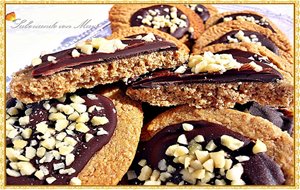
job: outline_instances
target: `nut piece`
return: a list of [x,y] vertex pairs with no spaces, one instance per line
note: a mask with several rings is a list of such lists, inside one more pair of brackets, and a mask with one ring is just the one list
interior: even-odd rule
[[244,172],[243,167],[241,163],[239,163],[235,165],[230,169],[228,170],[226,174],[226,178],[232,181],[234,180],[238,180],[242,178],[241,177],[243,173]]
[[267,151],[267,147],[263,142],[258,139],[257,139],[256,143],[253,148],[252,150],[254,154],[261,153],[262,152],[266,152]]
[[19,169],[21,174],[24,175],[29,175],[33,174],[36,170],[33,165],[29,162],[25,162],[21,161],[23,162],[18,162],[17,165]]
[[81,180],[77,177],[73,177],[70,181],[70,185],[81,185]]
[[40,58],[33,58],[31,62],[32,66],[36,66],[41,64],[42,63],[42,59]]
[[91,129],[87,128],[89,127],[87,126],[83,123],[78,123],[75,125],[75,129],[80,132],[85,133],[86,133]]
[[93,126],[103,125],[108,123],[110,121],[106,118],[108,117],[94,116],[91,121]]
[[227,147],[228,148],[233,151],[237,150],[243,146],[244,144],[244,142],[230,136],[226,135],[222,135],[221,138],[221,143],[222,145]]
[[185,131],[189,131],[193,130],[194,126],[188,123],[183,123],[182,126]]
[[214,152],[210,153],[210,156],[213,160],[215,165],[213,166],[216,168],[223,168],[225,165],[225,152],[221,150],[222,151]]
[[73,58],[81,56],[80,55],[80,54],[75,48],[71,53],[71,54]]
[[141,169],[141,172],[139,176],[138,177],[139,180],[141,181],[145,181],[149,179],[152,173],[152,169],[148,166],[147,165],[145,166]]
[[188,145],[188,142],[186,136],[183,134],[182,134],[178,137],[177,142],[184,145]]
[[50,184],[52,184],[55,180],[56,182],[56,178],[54,177],[47,177],[46,180],[47,183]]

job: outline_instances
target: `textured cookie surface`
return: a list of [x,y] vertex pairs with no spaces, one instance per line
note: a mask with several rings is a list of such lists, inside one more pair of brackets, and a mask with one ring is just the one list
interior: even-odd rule
[[142,139],[147,140],[149,139],[165,127],[170,125],[189,121],[202,120],[223,125],[229,129],[253,140],[261,139],[267,146],[267,154],[281,167],[286,179],[286,184],[291,185],[294,183],[294,169],[293,148],[294,150],[293,140],[287,133],[282,131],[267,120],[234,110],[228,109],[221,110],[207,109],[198,109],[186,106],[176,107],[161,114],[149,123],[142,132]]

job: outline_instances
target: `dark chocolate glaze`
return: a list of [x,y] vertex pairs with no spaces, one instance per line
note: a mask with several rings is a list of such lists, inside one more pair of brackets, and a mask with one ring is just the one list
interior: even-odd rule
[[[210,17],[210,14],[208,9],[204,6],[200,4],[197,4],[196,8],[195,8],[194,12],[197,13],[202,20],[204,24]],[[203,11],[201,12],[197,10],[197,8],[201,8]],[[190,6],[188,5],[187,5],[188,7]]]
[[[201,144],[203,148],[212,139],[217,146],[217,148],[213,151],[218,151],[221,149],[228,153],[233,161],[233,165],[238,162],[234,157],[241,155],[245,155],[250,157],[249,161],[242,162],[244,170],[242,177],[246,184],[251,185],[279,185],[285,182],[284,176],[278,164],[276,163],[264,153],[253,154],[252,151],[254,144],[250,139],[230,130],[224,126],[202,120],[200,121],[188,121],[187,123],[194,125],[194,129],[191,131],[184,131],[182,128],[182,123],[173,125],[166,127],[156,134],[148,141],[140,142],[135,160],[129,170],[135,170],[138,176],[141,168],[137,163],[142,159],[147,159],[147,165],[153,169],[158,169],[159,160],[166,159],[167,165],[171,165],[178,170],[172,174],[172,177],[162,184],[168,182],[179,183],[182,179],[182,175],[178,172],[182,169],[182,165],[176,164],[172,162],[173,158],[165,155],[166,148],[171,145],[176,144],[178,136],[181,134],[185,134],[189,142],[197,135],[203,135],[205,139],[205,144]],[[221,135],[229,135],[244,142],[244,145],[238,150],[232,151],[221,144],[220,139]],[[125,175],[121,183],[122,184],[142,184],[138,179],[132,180],[126,180],[127,176]],[[218,168],[213,171],[218,174]],[[214,184],[214,179],[208,183]],[[226,178],[225,181],[230,183]]]
[[286,131],[291,135],[293,131],[293,116],[284,112],[283,110],[274,108],[270,106],[263,106],[255,102],[249,102],[247,103],[242,105],[237,103],[234,108],[240,111],[245,111],[255,116],[258,116],[268,120],[278,127],[284,131]]
[[[236,21],[236,17],[239,16],[244,16],[251,17],[251,16],[255,18],[255,20],[259,20],[263,18],[263,17],[260,16],[255,14],[247,13],[234,13],[236,14],[227,15],[219,19],[216,23],[216,24],[224,22],[224,20],[223,22],[224,17],[232,17],[234,21],[235,19]],[[271,30],[272,32],[276,33],[275,31],[270,24],[266,25],[261,23],[260,21],[259,23],[255,23],[265,28],[267,28]]]
[[[94,100],[88,99],[86,94],[80,96],[87,102],[83,103],[89,107],[95,105],[104,108],[98,111],[96,110],[89,114],[90,119],[94,116],[106,116],[110,122],[106,124],[99,127],[101,127],[108,132],[108,135],[104,135],[98,136],[96,135],[98,127],[92,126],[91,122],[85,123],[90,129],[89,133],[94,134],[94,138],[92,138],[89,142],[85,142],[84,138],[86,133],[80,133],[74,130],[75,136],[71,136],[79,142],[75,146],[73,152],[72,152],[75,156],[75,160],[70,166],[66,166],[66,168],[73,168],[77,171],[70,175],[67,174],[63,175],[58,173],[58,170],[54,171],[53,164],[56,163],[64,162],[64,160],[57,160],[53,159],[50,163],[37,164],[36,161],[40,159],[36,156],[30,161],[37,170],[42,164],[47,167],[49,171],[49,175],[45,176],[43,180],[37,179],[34,175],[28,176],[15,177],[7,176],[6,179],[7,185],[39,185],[48,184],[45,179],[51,176],[55,177],[57,179],[50,185],[62,185],[69,184],[72,177],[76,177],[82,170],[95,153],[101,149],[104,145],[108,143],[113,134],[117,124],[117,117],[115,108],[111,100],[99,94],[95,94],[98,99]],[[43,121],[47,121],[49,128],[54,128],[55,123],[48,120],[49,113],[43,106],[44,101],[38,103],[25,105],[27,109],[31,107],[33,110],[30,116],[30,123],[24,127],[32,128],[34,132],[37,124]],[[67,104],[71,103],[68,97],[66,103],[61,103],[56,100],[50,100],[50,105],[54,106],[58,104]],[[36,138],[39,133],[33,133],[28,142],[32,140],[37,140],[38,145],[40,141]],[[7,108],[11,107],[15,105],[15,99],[12,99],[7,102]],[[6,142],[6,147],[13,147],[12,143],[7,137]],[[21,117],[25,115],[23,110],[17,117]],[[37,144],[34,148],[38,148]],[[7,165],[8,168],[11,167]]]
[[[219,83],[242,82],[276,82],[276,80],[282,79],[282,75],[272,67],[268,65],[269,62],[261,57],[252,53],[234,49],[217,52],[218,53],[225,53],[232,54],[235,59],[241,63],[249,63],[253,61],[264,69],[260,73],[253,70],[239,70],[235,69],[229,70],[221,74],[219,73],[200,73],[196,74],[191,72],[191,69],[188,68],[185,73],[181,74],[175,73],[174,70],[168,69],[158,70],[140,77],[136,79],[131,80],[130,86],[133,88],[153,88],[164,85],[181,84],[206,83]],[[254,59],[249,59],[250,56]]]
[[[65,50],[55,53],[42,56],[42,64],[37,66],[32,69],[32,76],[35,77],[46,76],[51,75],[58,72],[70,70],[74,68],[79,68],[87,66],[99,64],[103,63],[122,58],[132,57],[141,54],[146,54],[151,53],[157,51],[173,51],[177,50],[176,45],[170,42],[162,40],[161,41],[161,37],[160,40],[155,40],[151,42],[146,41],[137,39],[130,39],[122,40],[123,43],[128,44],[128,46],[121,50],[117,50],[116,52],[112,53],[104,53],[96,52],[97,50],[95,48],[91,55],[81,53],[79,57],[73,58],[71,53],[75,48]],[[47,61],[47,56],[52,56],[56,57],[56,62],[54,63]]]
[[[139,19],[136,17],[141,16],[144,18],[149,14],[148,11],[151,10],[159,10],[159,14],[156,15],[161,16],[163,16],[170,15],[170,11],[168,12],[164,11],[165,8],[171,9],[173,6],[167,5],[156,5],[140,9],[131,16],[130,21],[130,25],[133,26],[142,26],[142,25],[147,27],[149,25],[145,25],[142,23],[142,19]],[[170,28],[168,27],[159,28],[159,30],[170,34],[176,38],[178,39],[182,38],[185,34],[188,34],[188,29],[190,25],[188,18],[185,20],[187,24],[187,27],[178,27],[175,31],[174,33],[170,33]],[[180,16],[184,14],[181,10],[177,9],[177,17],[180,18]]]
[[[271,51],[278,55],[279,54],[278,49],[278,47],[269,39],[264,35],[260,33],[253,31],[245,30],[241,30],[244,32],[245,36],[256,35],[258,39],[258,42],[261,42],[262,46],[264,46],[270,50]],[[234,35],[240,31],[238,30],[234,30],[225,34],[218,39],[210,43],[209,45],[211,45],[219,43],[229,43],[227,37],[228,36],[235,38]]]

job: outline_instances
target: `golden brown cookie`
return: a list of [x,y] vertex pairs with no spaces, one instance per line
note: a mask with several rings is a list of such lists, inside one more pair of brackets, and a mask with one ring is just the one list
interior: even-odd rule
[[292,76],[294,75],[294,65],[289,63],[289,62],[282,58],[278,56],[268,49],[266,47],[251,43],[243,42],[238,42],[240,43],[222,44],[215,44],[208,46],[201,48],[203,49],[198,49],[196,45],[193,49],[193,53],[196,54],[200,54],[206,51],[210,51],[214,53],[230,49],[238,49],[244,51],[246,51],[261,55],[266,57],[275,65],[280,69],[287,72]]
[[111,27],[113,32],[117,31],[117,30],[135,26],[152,27],[161,30],[170,34],[178,39],[186,44],[190,39],[194,40],[198,38],[204,29],[203,21],[198,17],[196,13],[191,10],[183,5],[176,4],[172,5],[165,4],[161,5],[137,4],[115,4],[111,9],[109,13],[109,19],[111,22]]
[[274,53],[284,58],[291,64],[293,64],[293,52],[292,48],[290,44],[286,39],[286,38],[277,33],[275,33],[266,28],[260,27],[259,25],[248,22],[235,20],[228,22],[224,22],[214,25],[210,27],[199,37],[194,46],[194,49],[202,49],[203,47],[219,43],[228,43],[245,42],[249,42],[259,44],[267,48]]
[[[58,100],[44,101],[30,105],[26,105],[14,99],[9,100],[7,112],[7,129],[6,127],[7,141],[7,184],[12,185],[46,184],[97,185],[116,185],[121,179],[128,169],[134,157],[138,143],[143,122],[143,113],[141,109],[141,104],[130,99],[126,96],[116,87],[104,87],[100,86],[95,89],[87,91],[80,91],[75,94],[68,94],[64,97]],[[30,165],[29,160],[33,161]],[[22,154],[21,150],[25,150]]]
[[[132,28],[125,32],[114,34],[112,35],[116,38],[107,40],[102,38],[97,38],[83,42],[78,43],[76,47],[51,54],[44,55],[39,58],[33,59],[32,65],[14,74],[10,85],[11,95],[25,103],[30,103],[52,98],[59,98],[65,93],[75,91],[82,88],[91,88],[99,84],[107,84],[134,77],[144,74],[157,68],[171,68],[186,62],[189,55],[187,47],[174,38],[168,36],[164,33],[149,28],[149,30],[136,28]],[[132,36],[125,36],[127,34]]]
[[184,5],[194,11],[202,20],[204,24],[211,16],[212,16],[218,13],[218,11],[213,5],[209,4],[186,4],[188,5]]
[[[284,39],[284,37],[287,39],[283,32],[281,32],[277,26],[270,20],[263,15],[254,11],[246,10],[242,11],[230,12],[224,12],[213,16],[208,19],[205,25],[206,27],[206,29],[214,25],[224,22],[230,22],[233,20],[239,20],[241,21],[255,23],[260,26],[268,29],[273,32],[280,34]],[[289,40],[284,40],[287,41]]]
[[[181,106],[169,110],[159,115],[143,128],[142,135],[142,140],[146,142],[155,138],[165,128],[169,128],[169,139],[173,139],[175,134],[180,135],[184,131],[189,142],[198,134],[192,130],[199,129],[188,124],[194,124],[195,127],[198,121],[202,122],[202,127],[206,127],[206,133],[200,130],[196,131],[205,138],[210,139],[211,136],[222,134],[221,127],[212,125],[211,123],[220,125],[253,141],[261,140],[266,146],[266,154],[279,165],[284,175],[285,180],[284,184],[289,185],[294,184],[294,156],[293,148],[294,150],[293,140],[287,133],[282,131],[267,120],[238,111],[230,109],[225,109],[221,110],[215,109],[197,109],[193,107],[185,106]],[[165,142],[159,142],[160,147],[164,143],[166,143],[163,147],[167,148],[171,144],[176,144],[176,140],[179,145],[184,146],[185,137],[177,138],[174,142],[170,143],[171,140],[162,140]],[[218,147],[219,145],[218,141],[214,140],[217,146],[215,147],[214,143],[207,143],[211,146],[202,146],[202,148],[210,151]],[[179,134],[175,133],[172,127],[176,128],[176,125],[181,123],[186,123],[185,126],[182,125],[183,130]],[[231,146],[232,138],[228,141],[224,138],[221,143],[233,149],[235,146]],[[203,142],[202,138],[198,137],[194,139],[197,142]],[[154,146],[158,144],[152,141],[152,148],[157,151]],[[242,165],[245,167],[245,162],[241,161]],[[217,127],[214,129],[207,130],[211,127]],[[236,140],[236,146],[240,143]],[[256,150],[261,146],[256,146]],[[275,183],[271,179],[270,183]],[[171,150],[168,151],[172,156]],[[258,164],[254,167],[260,167]],[[201,156],[197,154],[197,158]],[[194,163],[191,167],[195,167]],[[207,170],[208,167],[203,167]],[[208,131],[212,132],[210,135]],[[158,152],[157,155],[161,155]],[[257,174],[262,171],[260,170]]]
[[161,106],[171,106],[187,104],[201,108],[232,108],[237,103],[243,104],[249,101],[255,101],[263,105],[268,105],[276,107],[285,107],[290,108],[293,104],[293,79],[290,74],[275,66],[281,64],[279,56],[274,55],[267,57],[258,51],[264,47],[251,44],[245,44],[242,46],[235,44],[216,44],[203,49],[204,52],[198,52],[201,54],[191,55],[188,63],[181,66],[175,69],[166,69],[158,70],[128,81],[130,82],[126,92],[131,98],[145,102],[147,102],[152,105]]

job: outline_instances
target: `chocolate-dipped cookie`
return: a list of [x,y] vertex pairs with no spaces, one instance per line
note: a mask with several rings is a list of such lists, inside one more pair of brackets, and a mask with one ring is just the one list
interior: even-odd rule
[[228,48],[219,48],[215,45],[215,49],[208,49],[202,55],[191,55],[188,63],[174,69],[159,69],[128,81],[128,87],[126,93],[134,99],[149,103],[153,105],[162,106],[169,106],[186,104],[203,108],[213,107],[218,108],[224,108],[233,107],[235,103],[239,103],[243,104],[249,101],[255,101],[263,105],[268,105],[276,107],[289,107],[293,105],[293,78],[286,72],[281,70],[275,66],[275,62],[260,54],[249,51],[245,48],[235,48],[236,44],[224,44]]
[[286,37],[283,32],[280,31],[277,26],[273,23],[267,18],[263,15],[254,11],[244,10],[245,11],[227,12],[217,14],[213,16],[208,19],[205,25],[206,27],[206,29],[212,26],[220,23],[227,22],[229,23],[234,20],[238,20],[244,22],[252,23],[264,28],[268,29],[273,32],[282,35],[283,38]]
[[109,20],[111,21],[111,25],[112,31],[116,31],[120,29],[137,26],[142,27],[151,27],[160,30],[169,34],[183,42],[188,43],[189,41],[193,41],[199,37],[201,33],[204,29],[204,25],[200,17],[193,11],[183,5],[176,4],[172,5],[168,4],[157,4],[153,5],[149,4],[115,4],[111,9],[109,13]]
[[239,42],[237,43],[227,43],[229,44],[223,43],[213,44],[202,48],[200,49],[195,46],[193,49],[193,54],[200,54],[206,51],[217,52],[218,52],[230,49],[237,49],[239,50],[251,52],[255,54],[258,54],[268,59],[277,67],[282,70],[288,72],[292,77],[294,74],[294,65],[289,63],[287,60],[277,55],[267,48],[267,47],[259,45],[254,43],[244,42]]
[[281,108],[276,108],[269,106],[268,105],[264,106],[261,105],[256,102],[248,102],[245,104],[239,104],[237,103],[234,107],[234,109],[248,113],[255,116],[258,116],[267,120],[274,124],[274,125],[278,127],[283,131],[285,131],[292,136],[293,134],[294,123],[293,120],[294,119],[293,112],[287,109]]
[[15,99],[9,99],[7,103],[6,116],[6,185],[44,185],[48,184],[55,185],[113,185],[117,184],[128,169],[134,157],[139,140],[143,119],[143,114],[141,108],[141,104],[130,99],[126,96],[117,88],[106,88],[101,87],[91,90],[82,90],[75,93],[69,94],[59,99],[53,99],[26,105]]
[[32,65],[14,74],[10,86],[12,97],[19,99],[24,103],[30,103],[52,98],[58,98],[69,92],[73,92],[81,88],[91,88],[99,84],[107,84],[119,81],[119,80],[138,76],[153,70],[159,67],[164,68],[171,68],[187,61],[189,49],[186,46],[176,39],[162,32],[149,28],[146,30],[137,27],[114,35],[115,39],[110,39],[96,38],[79,43],[73,48],[54,53],[41,56],[32,60]]
[[129,170],[120,184],[171,185],[177,184],[182,185],[283,185],[291,185],[294,183],[293,140],[287,133],[283,132],[271,123],[259,117],[231,109],[213,110],[197,109],[193,107],[185,106],[175,108],[171,109],[161,114],[143,128],[141,140],[135,159]]
[[209,28],[199,37],[194,46],[195,49],[200,49],[207,46],[219,43],[231,43],[246,42],[258,44],[264,46],[271,51],[276,54],[284,58],[291,64],[293,64],[293,54],[292,47],[288,41],[280,35],[258,25],[249,22],[234,20],[230,22],[223,22],[213,26]]
[[202,19],[203,23],[204,23],[212,16],[218,13],[218,11],[215,7],[210,4],[186,4],[187,5],[184,5],[192,10]]

